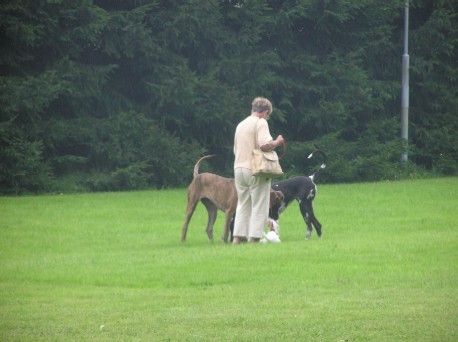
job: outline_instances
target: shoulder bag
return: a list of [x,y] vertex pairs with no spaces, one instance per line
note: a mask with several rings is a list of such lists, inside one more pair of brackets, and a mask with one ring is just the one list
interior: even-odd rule
[[252,174],[255,176],[263,176],[267,178],[272,178],[282,176],[283,172],[279,162],[284,156],[286,151],[286,145],[287,144],[283,143],[283,152],[280,158],[274,150],[266,152],[261,151],[260,147],[258,145],[257,126],[256,124],[255,144],[255,148],[252,152],[252,161],[251,159]]

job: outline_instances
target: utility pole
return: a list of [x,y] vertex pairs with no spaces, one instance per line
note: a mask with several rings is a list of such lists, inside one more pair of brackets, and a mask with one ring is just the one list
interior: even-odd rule
[[408,162],[408,133],[409,99],[409,66],[408,43],[409,2],[409,0],[405,0],[404,5],[404,52],[402,58],[402,92],[401,115],[401,138],[404,144],[404,150],[400,160],[403,162]]

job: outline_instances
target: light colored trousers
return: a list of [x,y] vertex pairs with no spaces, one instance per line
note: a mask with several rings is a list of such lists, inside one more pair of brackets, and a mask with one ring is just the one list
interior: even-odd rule
[[238,196],[238,200],[234,228],[234,236],[250,238],[261,238],[268,219],[271,179],[262,177],[252,176],[251,169],[241,168],[234,169],[235,179],[235,184]]

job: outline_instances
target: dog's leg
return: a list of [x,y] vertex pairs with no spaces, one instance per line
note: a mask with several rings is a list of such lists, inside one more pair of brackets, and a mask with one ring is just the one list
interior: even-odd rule
[[196,207],[198,202],[193,199],[188,197],[188,204],[187,206],[185,220],[182,231],[181,240],[183,243],[186,239],[186,237],[189,223],[191,219]]
[[311,236],[312,232],[312,225],[310,219],[309,212],[308,208],[306,204],[307,201],[305,200],[301,201],[299,203],[300,210],[305,223],[306,223],[307,230],[306,235],[306,239],[309,240]]
[[226,211],[225,216],[226,214],[225,219],[224,230],[222,240],[223,243],[227,243],[230,232],[231,238],[231,243],[233,240],[233,226],[235,218],[235,209],[230,208]]
[[233,238],[234,238],[233,234],[234,228],[235,219],[235,215],[233,215],[233,216],[230,227],[230,242],[233,242]]
[[213,242],[213,229],[215,221],[216,221],[218,208],[215,204],[206,198],[204,198],[200,201],[205,205],[208,215],[208,221],[206,229],[206,232],[209,239]]
[[310,211],[310,215],[309,219],[310,219],[317,232],[318,237],[320,237],[321,239],[322,233],[322,226],[314,214],[313,206]]
[[300,202],[300,207],[301,213],[307,226],[307,230],[306,237],[307,240],[310,239],[312,232],[312,223],[315,228],[318,236],[321,237],[322,234],[321,225],[317,219],[314,214],[313,205],[312,201],[307,199]]

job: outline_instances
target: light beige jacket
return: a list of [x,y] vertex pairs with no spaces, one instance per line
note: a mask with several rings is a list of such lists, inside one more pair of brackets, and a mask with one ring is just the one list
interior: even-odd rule
[[[251,169],[251,153],[254,148],[264,145],[273,141],[273,139],[270,133],[267,121],[250,115],[238,124],[235,132],[234,143],[234,148],[233,148],[235,157],[234,168],[244,168]],[[256,129],[257,129],[258,145],[255,144]]]

